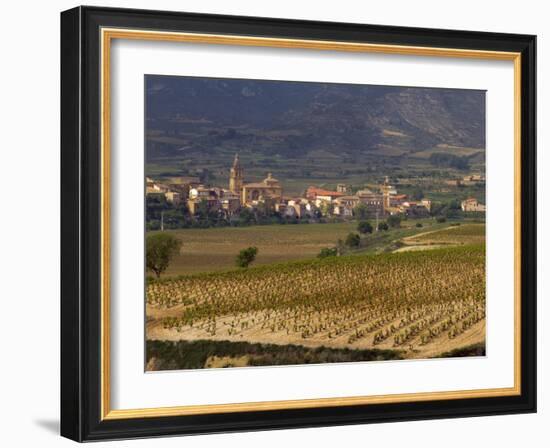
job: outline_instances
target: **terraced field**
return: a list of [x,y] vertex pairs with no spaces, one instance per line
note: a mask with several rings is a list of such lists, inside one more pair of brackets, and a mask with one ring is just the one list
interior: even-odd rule
[[[436,356],[468,345],[485,343],[485,244],[468,244],[425,251],[372,255],[355,255],[268,265],[237,271],[190,275],[151,283],[147,287],[147,339],[153,341],[198,341],[205,340],[285,345],[292,344],[304,347],[396,351],[400,357],[413,358]],[[479,233],[480,229],[463,225],[447,232],[457,232],[453,237],[462,238],[462,234]],[[236,356],[241,364],[244,357]],[[367,360],[374,359],[371,352]]]

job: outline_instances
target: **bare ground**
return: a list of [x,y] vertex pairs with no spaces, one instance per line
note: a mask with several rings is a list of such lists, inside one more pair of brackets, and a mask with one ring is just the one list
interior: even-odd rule
[[298,335],[277,331],[273,332],[268,328],[262,329],[258,326],[240,331],[236,334],[229,334],[230,326],[223,324],[224,320],[231,321],[234,316],[220,316],[216,319],[219,323],[214,336],[197,327],[184,327],[180,330],[164,328],[159,318],[178,314],[178,310],[173,308],[169,310],[160,310],[148,307],[147,311],[148,319],[146,335],[148,340],[164,340],[177,341],[182,340],[191,341],[205,339],[209,340],[257,343],[266,343],[282,345],[292,344],[313,347],[325,346],[331,348],[370,349],[397,349],[406,351],[405,358],[427,358],[468,345],[485,342],[485,320],[480,321],[464,332],[451,340],[445,331],[425,345],[421,345],[419,337],[415,337],[402,346],[395,347],[391,337],[381,343],[373,344],[373,333],[352,343],[347,340],[351,334],[347,333],[329,338],[324,334],[303,338]]

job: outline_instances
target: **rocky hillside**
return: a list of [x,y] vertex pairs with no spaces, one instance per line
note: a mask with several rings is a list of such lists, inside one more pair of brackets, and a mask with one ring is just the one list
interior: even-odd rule
[[485,91],[316,83],[196,78],[186,77],[146,76],[146,113],[147,153],[149,160],[161,156],[174,156],[197,151],[214,155],[219,151],[238,149],[259,151],[267,155],[279,154],[286,157],[299,158],[319,150],[350,155],[367,152],[373,154],[390,155],[397,150],[412,153],[442,145],[456,147],[485,148]]

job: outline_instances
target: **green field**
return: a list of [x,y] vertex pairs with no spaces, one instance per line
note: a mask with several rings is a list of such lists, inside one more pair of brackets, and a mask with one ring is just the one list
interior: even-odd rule
[[468,224],[463,224],[459,226],[452,226],[439,230],[431,232],[426,232],[410,238],[407,241],[414,244],[429,244],[452,245],[479,243],[484,243],[486,238],[485,231],[485,224],[479,223],[472,223]]

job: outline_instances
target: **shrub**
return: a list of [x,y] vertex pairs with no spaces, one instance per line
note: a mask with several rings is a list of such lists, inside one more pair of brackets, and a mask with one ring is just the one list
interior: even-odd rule
[[366,221],[360,221],[358,224],[357,229],[360,233],[365,234],[369,233],[369,234],[373,232],[373,228],[370,222]]
[[401,223],[401,216],[397,215],[390,215],[387,219],[387,223],[390,227],[395,228],[400,227]]
[[345,245],[350,248],[354,248],[359,247],[360,243],[360,236],[356,233],[349,233],[345,241]]
[[337,256],[337,248],[322,248],[317,257],[321,259],[324,258],[335,256]]
[[246,268],[255,260],[258,250],[256,247],[249,247],[240,251],[236,258],[236,265],[241,268]]

